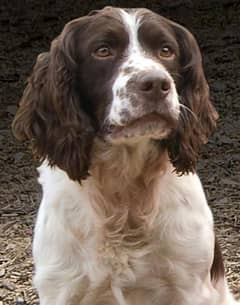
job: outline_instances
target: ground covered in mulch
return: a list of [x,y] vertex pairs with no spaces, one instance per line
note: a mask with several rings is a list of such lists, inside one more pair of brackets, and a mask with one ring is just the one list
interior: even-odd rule
[[[36,180],[37,174],[27,144],[18,143],[11,134],[10,125],[16,110],[17,104],[24,86],[24,82],[38,53],[48,49],[50,41],[58,34],[65,22],[90,10],[108,5],[129,6],[129,1],[65,1],[57,0],[39,1],[35,0],[7,1],[2,0],[0,4],[0,135],[0,291],[0,305],[29,304],[38,304],[37,297],[31,283],[32,271],[31,247],[32,231],[39,203],[41,192]],[[143,6],[148,7],[185,25],[196,35],[203,53],[205,69],[210,86],[213,99],[220,115],[217,131],[203,151],[201,160],[199,164],[199,173],[206,191],[210,206],[212,207],[216,223],[216,232],[223,250],[228,278],[231,288],[236,295],[240,296],[240,161],[240,8],[239,1],[230,0],[222,1],[183,1],[179,0],[160,5],[158,1],[131,1],[131,6]]]

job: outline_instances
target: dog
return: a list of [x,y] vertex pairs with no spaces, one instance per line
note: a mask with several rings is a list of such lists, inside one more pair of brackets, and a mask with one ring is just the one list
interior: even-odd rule
[[237,305],[227,286],[220,249],[215,237],[213,218],[196,170],[196,164],[201,146],[207,142],[216,125],[217,113],[209,97],[209,88],[204,75],[200,50],[194,37],[186,28],[146,9],[126,9],[107,7],[74,20],[66,24],[61,34],[52,42],[50,51],[39,55],[25,90],[13,123],[13,130],[18,139],[31,141],[33,152],[41,161],[39,181],[44,191],[34,232],[33,253],[35,268],[34,282],[42,305]]

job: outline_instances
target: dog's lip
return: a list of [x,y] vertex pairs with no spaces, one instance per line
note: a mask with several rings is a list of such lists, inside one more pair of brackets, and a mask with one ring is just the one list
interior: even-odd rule
[[[122,126],[118,125],[113,125],[109,126],[106,133],[104,134],[109,138],[129,137],[138,136],[144,136],[144,135],[152,132],[154,137],[157,136],[159,130],[169,130],[173,128],[174,124],[174,120],[165,115],[153,112],[154,113],[147,114],[142,116],[142,117],[135,119],[131,121],[125,125]],[[151,130],[151,132],[148,131]]]

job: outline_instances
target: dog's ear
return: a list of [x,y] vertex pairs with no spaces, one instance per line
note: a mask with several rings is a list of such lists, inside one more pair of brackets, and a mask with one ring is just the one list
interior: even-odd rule
[[52,43],[50,51],[39,55],[36,63],[20,102],[20,106],[15,117],[12,125],[15,136],[21,140],[28,139],[31,141],[34,154],[42,161],[47,160],[51,166],[56,165],[68,173],[71,179],[80,181],[85,178],[88,174],[91,147],[94,135],[94,129],[92,125],[91,119],[84,110],[84,102],[80,97],[75,87],[74,83],[76,70],[79,68],[75,60],[74,47],[76,31],[78,34],[82,24],[86,22],[85,17],[83,17],[68,23],[61,34]]
[[209,137],[215,128],[218,115],[209,97],[209,89],[203,70],[201,54],[197,42],[191,33],[183,27],[172,22],[172,26],[176,36],[180,49],[180,62],[179,81],[177,90],[178,92],[181,105],[181,114],[178,128],[167,141],[167,146],[170,158],[175,168],[177,173],[181,174],[193,171],[194,173],[196,164],[202,144],[207,142]]

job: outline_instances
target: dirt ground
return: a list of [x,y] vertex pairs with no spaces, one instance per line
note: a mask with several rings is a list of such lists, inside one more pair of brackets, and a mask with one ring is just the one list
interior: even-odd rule
[[213,211],[216,224],[216,232],[222,247],[228,279],[233,292],[240,297],[240,142],[240,8],[239,1],[179,1],[150,1],[63,1],[57,0],[40,1],[34,0],[8,1],[0,0],[0,206],[0,305],[29,304],[39,304],[31,282],[33,268],[31,254],[32,231],[41,195],[41,191],[37,183],[36,165],[32,160],[27,144],[18,143],[11,134],[10,125],[16,110],[18,102],[24,87],[24,82],[38,53],[48,49],[50,41],[58,34],[65,22],[90,10],[108,5],[129,6],[144,6],[152,9],[185,25],[196,35],[203,53],[205,69],[210,86],[213,99],[220,115],[217,131],[203,151],[198,168],[211,207]]

